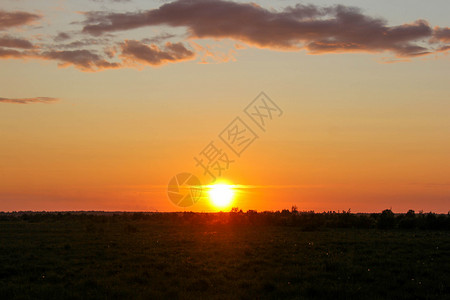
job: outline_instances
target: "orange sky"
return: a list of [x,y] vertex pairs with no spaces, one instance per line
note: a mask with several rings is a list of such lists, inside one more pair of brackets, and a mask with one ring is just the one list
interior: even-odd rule
[[[322,0],[307,9],[291,0],[273,7],[268,1],[259,1],[256,7],[242,2],[215,1],[194,1],[192,6],[184,7],[181,1],[164,4],[137,1],[113,3],[86,0],[82,3],[51,1],[41,4],[27,0],[7,2],[0,15],[0,211],[36,210],[175,211],[215,211],[206,198],[187,208],[176,207],[167,197],[167,183],[179,172],[192,172],[205,184],[209,184],[194,159],[213,140],[234,160],[220,178],[240,187],[232,205],[247,210],[280,210],[295,205],[301,210],[321,211],[350,209],[355,212],[377,212],[387,208],[399,213],[411,209],[446,213],[450,208],[450,102],[448,45],[450,30],[442,13],[450,8],[447,1],[431,3],[400,1],[398,5],[411,5],[408,15],[395,14],[386,0],[354,9],[355,1],[342,1],[339,9]],[[235,117],[240,117],[259,137],[238,157],[220,140],[219,135]],[[243,111],[262,90],[284,111],[281,116],[274,115],[263,132]],[[304,25],[325,20],[342,24],[341,30],[321,29],[305,32]],[[141,20],[139,11],[150,15],[151,23],[135,23],[129,28],[127,16],[110,12],[133,12],[133,20]],[[299,23],[295,27],[284,27],[287,12]],[[207,17],[213,7],[229,18]],[[238,12],[249,18],[227,24]],[[331,7],[325,16],[318,13],[324,6]],[[300,17],[308,11],[311,19]],[[350,23],[356,15],[359,23]]]

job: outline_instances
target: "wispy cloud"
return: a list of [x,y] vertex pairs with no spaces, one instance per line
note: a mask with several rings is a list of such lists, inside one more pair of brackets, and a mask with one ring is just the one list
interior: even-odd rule
[[174,43],[167,42],[162,50],[158,46],[154,45],[149,46],[141,42],[133,40],[127,40],[121,44],[122,53],[122,57],[129,61],[136,62],[140,62],[145,64],[157,66],[163,64],[170,62],[177,62],[187,60],[194,58],[195,54],[191,51],[186,48],[182,43]]
[[176,37],[176,35],[174,34],[164,33],[162,33],[154,37],[150,38],[144,38],[142,41],[142,42],[147,43],[159,43],[165,40]]
[[91,51],[87,50],[67,50],[63,51],[47,51],[40,54],[39,57],[45,59],[58,60],[60,67],[65,67],[69,65],[73,65],[78,68],[84,71],[96,71],[106,69],[116,68],[120,67],[120,63],[113,63],[107,61],[99,55]]
[[8,49],[0,48],[0,58],[6,59],[13,58],[23,58],[27,57],[26,53],[12,49]]
[[61,99],[49,97],[35,97],[33,98],[0,98],[0,103],[1,103],[23,104],[42,103],[53,103],[58,101]]

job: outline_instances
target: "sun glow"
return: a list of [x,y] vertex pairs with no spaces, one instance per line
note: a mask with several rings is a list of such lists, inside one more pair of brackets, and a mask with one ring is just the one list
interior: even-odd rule
[[227,184],[223,183],[217,183],[219,184],[210,185],[208,189],[209,197],[210,199],[212,204],[217,208],[226,208],[230,206],[233,200],[235,193],[235,192],[232,185]]

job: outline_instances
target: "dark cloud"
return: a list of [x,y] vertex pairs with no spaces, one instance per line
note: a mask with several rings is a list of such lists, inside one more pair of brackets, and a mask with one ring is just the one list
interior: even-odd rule
[[0,47],[15,48],[27,49],[31,49],[33,48],[33,44],[27,40],[8,36],[4,36],[0,37]]
[[450,46],[443,46],[439,47],[436,51],[441,52],[445,52],[450,50]]
[[446,43],[450,43],[450,28],[448,27],[443,28],[437,27],[436,29],[435,27],[434,38],[435,38],[439,41],[445,42]]
[[0,10],[0,30],[23,25],[28,24],[41,18],[39,15],[19,11],[13,12],[9,12],[2,10]]
[[0,103],[4,103],[23,104],[42,103],[53,103],[59,101],[59,99],[58,98],[46,97],[35,97],[33,98],[0,98]]
[[141,42],[133,40],[127,40],[121,44],[122,57],[126,59],[134,62],[138,61],[145,64],[152,65],[159,65],[164,64],[170,62],[177,62],[192,59],[196,56],[194,53],[186,48],[182,43],[166,43],[164,48],[162,49],[155,45],[147,45]]
[[[365,15],[359,9],[340,5],[329,7],[319,7],[312,5],[297,5],[293,7],[289,7],[280,12],[265,9],[255,4],[249,3],[242,3],[220,0],[179,0],[163,5],[156,9],[132,13],[115,13],[93,12],[86,13],[86,18],[83,32],[98,36],[108,32],[133,29],[146,26],[161,25],[166,25],[174,27],[187,27],[191,37],[198,38],[230,38],[252,44],[259,47],[276,48],[305,48],[314,53],[345,52],[373,52],[392,51],[398,56],[415,56],[429,53],[433,50],[430,45],[421,41],[433,36],[433,30],[427,22],[422,20],[398,26],[388,26],[384,20]],[[445,32],[437,35],[447,36]]]
[[21,51],[16,50],[12,49],[8,49],[0,48],[0,59],[17,58],[25,58],[27,55]]
[[62,32],[61,32],[53,39],[57,42],[59,42],[67,40],[71,38],[71,37],[68,33]]
[[[450,50],[450,27],[432,27],[427,21],[422,20],[390,27],[385,20],[368,16],[357,8],[339,5],[326,7],[299,4],[280,11],[266,9],[253,3],[245,3],[222,0],[178,0],[151,10],[125,13],[91,12],[84,13],[83,32],[91,35],[87,36],[74,31],[60,32],[46,41],[45,37],[34,37],[40,41],[34,45],[31,40],[0,33],[0,59],[21,59],[28,58],[58,61],[59,66],[73,66],[83,71],[97,71],[106,69],[126,67],[135,67],[139,64],[155,66],[200,58],[200,62],[206,62],[207,58],[216,61],[227,61],[233,58],[234,48],[227,52],[222,53],[214,47],[204,46],[191,39],[211,38],[217,40],[229,38],[238,41],[236,48],[242,48],[244,43],[258,47],[282,50],[298,50],[305,49],[312,54],[318,54],[346,52],[390,52],[397,56],[394,61],[405,61],[412,57]],[[164,26],[186,28],[186,34],[161,33],[155,36],[137,40],[119,40],[112,32],[141,28],[146,26]],[[30,23],[42,17],[38,15],[24,12],[7,12],[0,9],[0,30]],[[184,43],[171,41],[183,39],[195,50],[190,50]],[[80,25],[78,21],[71,25]]]
[[38,51],[20,51],[15,49],[1,48],[0,46],[0,59],[21,59],[28,58],[48,60],[58,60],[59,66],[64,67],[72,65],[77,68],[83,71],[98,71],[106,69],[112,69],[121,67],[120,63],[108,61],[100,55],[90,50],[82,49],[84,50],[52,50],[40,52]]
[[60,66],[65,66],[72,65],[84,71],[99,71],[97,70],[116,68],[120,67],[120,64],[107,61],[99,55],[92,52],[88,50],[75,50],[71,51],[47,51],[40,54],[40,57],[46,59],[56,60],[60,62]]

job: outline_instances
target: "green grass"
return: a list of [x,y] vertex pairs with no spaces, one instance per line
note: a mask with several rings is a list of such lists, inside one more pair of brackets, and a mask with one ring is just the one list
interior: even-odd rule
[[182,298],[253,299],[257,298],[348,299],[450,299],[450,235],[449,231],[357,229],[323,229],[316,231],[305,231],[295,226],[216,224],[183,222],[168,216],[149,220],[106,216],[45,219],[32,222],[16,218],[0,222],[0,299],[65,299]]

